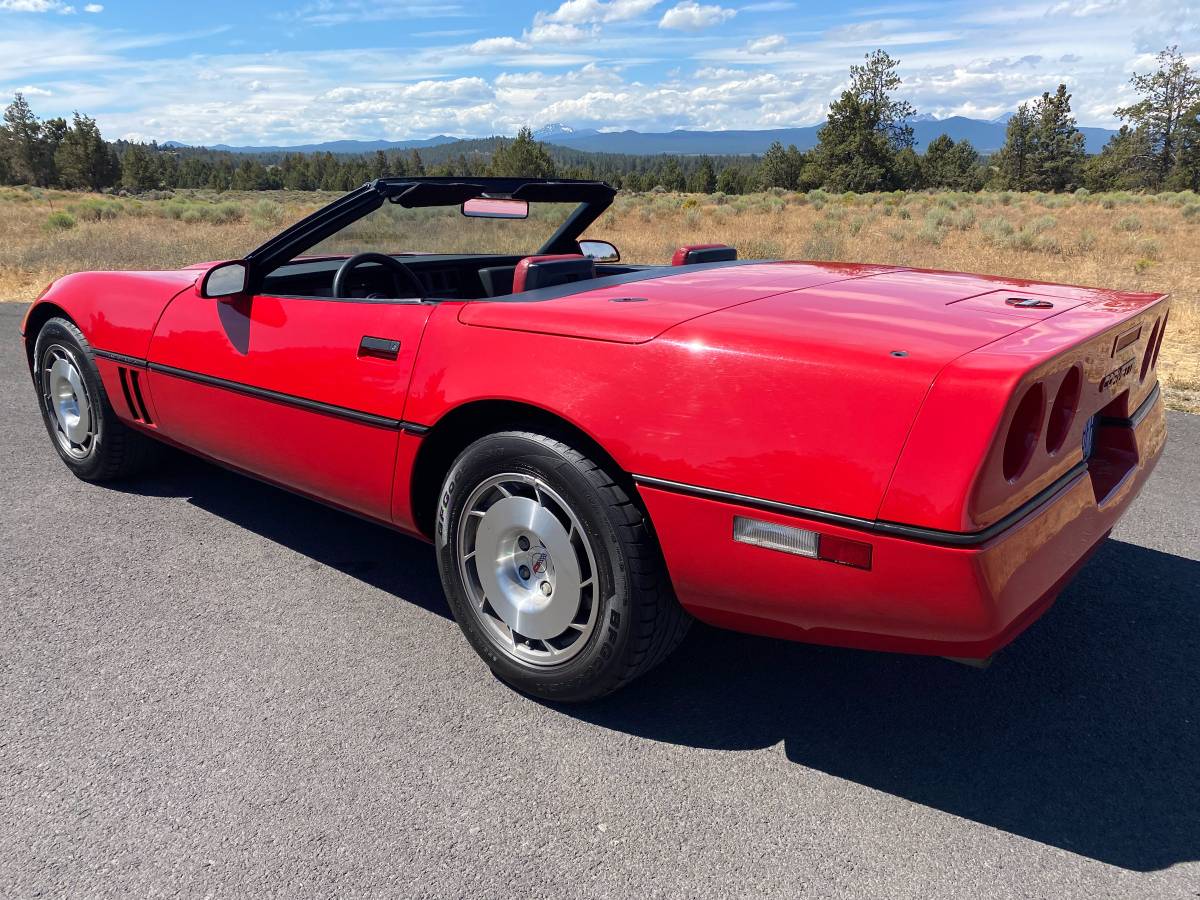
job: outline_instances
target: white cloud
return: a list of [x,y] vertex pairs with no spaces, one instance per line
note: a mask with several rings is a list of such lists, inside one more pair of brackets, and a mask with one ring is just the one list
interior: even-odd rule
[[664,13],[659,23],[659,28],[689,31],[698,31],[721,23],[735,16],[737,11],[714,5],[701,5],[693,0],[684,0]]
[[39,13],[51,11],[60,8],[60,0],[0,0],[0,10],[6,11]]
[[583,24],[626,21],[637,18],[659,4],[660,0],[584,0],[567,0],[552,13],[538,13],[535,17],[535,24],[539,21],[559,22],[578,25]]
[[591,29],[586,30],[574,24],[561,23],[546,21],[536,23],[524,33],[524,38],[532,43],[570,42],[581,41],[593,36],[597,33],[597,26],[593,25]]
[[751,40],[745,45],[748,52],[755,53],[763,53],[767,54],[777,52],[783,49],[787,44],[787,39],[782,35],[775,34]]
[[13,93],[19,93],[27,97],[48,97],[53,95],[52,91],[39,87],[30,85],[16,88]]
[[91,14],[98,14],[104,11],[104,5],[97,3],[90,3],[84,6],[84,12]]
[[[976,22],[976,6],[942,7],[931,19],[910,5],[878,13],[870,23],[857,13],[814,20],[798,13],[752,19],[747,7],[721,9],[727,0],[557,0],[530,22],[513,19],[509,36],[449,29],[391,40],[390,29],[376,29],[380,46],[329,42],[327,50],[292,50],[285,32],[304,24],[294,12],[280,33],[250,49],[191,35],[138,33],[101,27],[107,16],[59,17],[66,0],[0,0],[0,51],[0,96],[24,84],[40,116],[69,115],[72,108],[96,117],[109,138],[129,134],[197,143],[291,144],[342,138],[408,138],[442,133],[480,136],[555,121],[579,128],[664,130],[799,126],[818,122],[864,52],[883,45],[901,59],[902,95],[924,113],[991,118],[1064,81],[1074,95],[1073,107],[1081,123],[1113,125],[1112,109],[1131,101],[1129,74],[1153,69],[1153,53],[1169,42],[1194,48],[1197,18],[1179,10],[1179,0],[1121,0],[1121,8],[1079,18],[1066,8],[1049,17],[1046,10],[1063,0],[1043,0],[1006,21]],[[394,17],[428,0],[293,0],[323,25],[350,9]],[[653,27],[679,8],[722,12],[721,25],[695,34]]]
[[483,39],[475,42],[469,48],[471,52],[484,55],[492,55],[527,51],[531,49],[529,44],[512,37],[504,36]]
[[437,18],[465,15],[464,9],[459,5],[450,3],[440,4],[431,0],[316,0],[285,17],[296,18],[307,24],[322,26],[340,25],[349,23],[420,18]]

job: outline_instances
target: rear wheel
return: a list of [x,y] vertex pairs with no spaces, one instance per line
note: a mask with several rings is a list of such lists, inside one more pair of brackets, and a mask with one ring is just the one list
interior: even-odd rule
[[658,547],[639,508],[609,472],[568,443],[543,434],[515,431],[486,436],[465,449],[453,466],[441,491],[436,540],[442,579],[455,618],[475,649],[499,677],[521,690],[540,697],[568,701],[588,700],[609,693],[656,665],[681,641],[690,619],[673,597]]
[[117,418],[102,384],[90,345],[75,325],[66,319],[52,317],[41,328],[34,347],[34,377],[43,418],[54,446],[60,457],[76,476],[84,480],[98,482],[129,477],[138,473],[158,457],[161,445],[129,428]]

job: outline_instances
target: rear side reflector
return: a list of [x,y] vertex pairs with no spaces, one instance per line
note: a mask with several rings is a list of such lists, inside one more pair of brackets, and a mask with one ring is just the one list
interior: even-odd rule
[[871,569],[872,546],[868,543],[827,535],[819,535],[819,543],[818,558],[824,560],[866,570]]
[[805,529],[739,516],[734,516],[733,541],[814,559],[818,559],[867,570],[871,568],[872,546],[868,543],[832,536]]

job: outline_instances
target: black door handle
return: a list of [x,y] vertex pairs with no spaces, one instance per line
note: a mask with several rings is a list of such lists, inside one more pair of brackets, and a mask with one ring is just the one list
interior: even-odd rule
[[357,355],[390,360],[396,360],[401,346],[401,341],[376,337],[364,336],[361,340]]

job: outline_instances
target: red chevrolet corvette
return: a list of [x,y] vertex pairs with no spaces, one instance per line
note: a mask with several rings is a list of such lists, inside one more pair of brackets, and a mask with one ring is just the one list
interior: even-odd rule
[[434,542],[450,607],[468,640],[499,677],[536,696],[578,701],[610,692],[657,664],[678,644],[692,616],[719,626],[802,641],[983,660],[1043,612],[1135,498],[1159,457],[1167,434],[1155,367],[1169,313],[1166,297],[888,266],[738,260],[733,247],[681,247],[669,266],[624,265],[612,244],[583,238],[615,195],[605,183],[524,179],[388,178],[367,184],[283,231],[243,259],[167,272],[90,272],[63,277],[42,292],[21,329],[52,446],[76,476],[97,482],[135,475],[164,443]]

